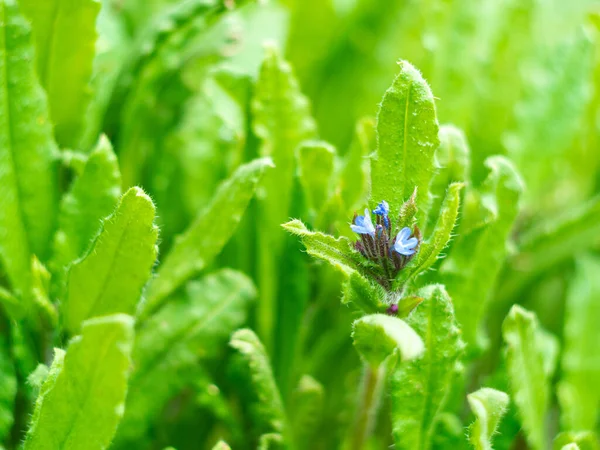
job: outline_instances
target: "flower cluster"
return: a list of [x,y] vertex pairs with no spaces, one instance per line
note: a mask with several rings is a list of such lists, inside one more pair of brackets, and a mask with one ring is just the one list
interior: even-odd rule
[[420,242],[420,232],[416,226],[414,232],[408,227],[404,227],[398,231],[393,238],[392,225],[389,216],[390,209],[388,203],[383,199],[372,212],[377,217],[374,225],[369,209],[365,209],[363,216],[355,215],[351,229],[361,237],[354,246],[362,255],[381,266],[389,281],[393,280],[400,270],[404,267],[418,250]]

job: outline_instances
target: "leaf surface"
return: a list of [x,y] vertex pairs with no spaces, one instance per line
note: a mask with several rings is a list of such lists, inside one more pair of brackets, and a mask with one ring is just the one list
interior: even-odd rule
[[24,450],[39,449],[55,450],[60,449],[94,450],[108,448],[123,413],[129,372],[131,362],[130,358],[134,335],[134,322],[132,317],[120,314],[85,321],[82,327],[82,334],[72,339],[66,352],[56,349],[54,361],[49,374],[41,388],[24,445]]

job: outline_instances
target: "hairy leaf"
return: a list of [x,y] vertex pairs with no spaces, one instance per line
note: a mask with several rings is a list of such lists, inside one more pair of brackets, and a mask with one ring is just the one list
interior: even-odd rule
[[492,437],[496,432],[499,422],[506,412],[509,404],[509,397],[506,393],[490,388],[483,388],[468,395],[467,398],[469,405],[476,418],[475,422],[469,427],[469,439],[475,450],[492,450]]
[[35,76],[30,28],[26,20],[20,13],[15,0],[3,0],[0,5],[0,184],[2,191],[0,198],[0,246],[0,262],[13,291],[18,297],[29,295],[31,255],[35,253],[43,262],[47,257],[55,225],[58,199],[57,184],[57,148],[52,136],[52,127],[48,118],[46,98]]
[[345,237],[336,238],[320,232],[309,231],[300,220],[296,219],[282,225],[287,231],[300,237],[309,255],[327,262],[340,271],[348,275],[359,269],[358,254],[352,247],[350,241]]
[[433,228],[437,220],[449,185],[456,182],[468,183],[470,179],[470,152],[465,135],[461,130],[451,125],[442,125],[439,132],[440,144],[435,153],[435,163],[438,169],[433,178],[430,188],[432,199],[431,207],[428,216],[427,226],[423,228],[423,233],[427,236]]
[[332,146],[325,142],[313,141],[309,141],[302,144],[298,150],[298,163],[299,179],[305,193],[309,207],[316,213],[320,212],[329,196],[332,185],[332,179],[334,172],[335,154],[335,150]]
[[479,191],[468,190],[460,225],[457,231],[458,236],[453,246],[451,254],[443,263],[440,270],[443,280],[454,302],[457,318],[461,326],[465,341],[473,347],[478,344],[482,345],[479,328],[497,278],[507,252],[507,241],[519,208],[519,199],[523,188],[521,179],[511,163],[503,157],[490,157],[485,162],[490,172]]
[[9,433],[14,422],[15,403],[17,392],[17,378],[14,364],[11,357],[7,340],[2,336],[0,339],[0,440],[3,442]]
[[597,325],[596,318],[600,317],[600,281],[597,275],[600,270],[600,259],[586,254],[577,260],[575,277],[571,279],[565,307],[564,344],[561,366],[561,381],[558,388],[558,396],[561,406],[561,421],[564,429],[573,431],[594,429],[600,407],[600,386],[594,381],[600,379],[600,329]]
[[88,320],[83,323],[81,335],[72,339],[65,354],[62,350],[57,350],[50,372],[41,389],[24,445],[24,450],[37,449],[71,449],[94,450],[108,447],[116,430],[119,421],[123,414],[134,334],[132,317],[121,314]]
[[403,283],[410,279],[427,270],[435,263],[450,240],[458,215],[460,204],[460,195],[461,189],[465,186],[461,183],[452,183],[448,187],[435,228],[431,237],[424,242],[420,247],[416,257],[412,260],[410,265],[401,272],[396,283]]
[[138,187],[132,188],[123,195],[115,213],[104,221],[102,230],[86,255],[71,266],[68,276],[67,294],[63,305],[64,323],[66,329],[73,334],[77,333],[82,322],[88,318],[117,313],[133,314],[140,299],[143,288],[150,276],[157,252],[156,245],[158,230],[154,223],[155,209],[151,199]]
[[600,449],[600,445],[598,443],[598,437],[593,431],[580,431],[578,432],[564,432],[557,435],[553,443],[553,450],[562,450],[565,446],[574,445],[581,450],[596,450]]
[[547,448],[545,428],[545,423],[549,400],[549,382],[551,374],[547,370],[545,362],[544,345],[540,337],[541,331],[535,314],[528,311],[515,304],[511,309],[502,326],[503,337],[506,344],[506,360],[512,396],[518,411],[520,419],[528,441],[532,448],[541,450]]
[[362,317],[354,322],[352,335],[355,347],[363,359],[375,369],[389,356],[398,350],[400,361],[410,361],[420,357],[424,350],[423,340],[406,322],[401,319],[383,314],[375,314]]
[[380,285],[372,283],[356,271],[352,271],[349,276],[343,287],[342,303],[351,305],[368,314],[373,314],[385,311],[389,305],[385,303],[387,299],[386,291]]
[[281,435],[287,434],[287,420],[281,398],[274,379],[269,359],[263,344],[251,329],[243,329],[234,333],[229,344],[242,356],[250,381],[251,396],[252,400],[250,407],[259,433],[275,433]]
[[47,92],[51,116],[58,142],[62,146],[74,146],[78,144],[86,111],[90,97],[90,81],[95,50],[96,34],[96,19],[101,5],[99,0],[21,0],[24,12],[31,21],[36,51],[37,72],[42,85]]
[[141,325],[137,334],[133,355],[135,369],[132,373],[125,414],[116,439],[116,448],[129,448],[148,430],[168,400],[174,396],[187,384],[191,384],[196,376],[195,368],[199,360],[215,356],[223,349],[231,333],[245,322],[250,301],[255,297],[256,293],[251,281],[241,273],[226,269],[187,284],[184,294],[173,299]]
[[63,279],[68,265],[84,255],[102,226],[102,220],[113,212],[121,194],[121,180],[117,159],[107,138],[102,136],[96,147],[90,154],[81,172],[73,183],[70,190],[61,200],[59,227],[54,239],[54,256],[52,262],[53,268],[56,275]]
[[304,140],[316,138],[316,126],[311,116],[308,101],[302,94],[289,64],[285,62],[273,46],[266,46],[265,56],[261,66],[252,101],[252,127],[260,142],[259,155],[273,158],[276,168],[266,175],[261,186],[264,190],[257,207],[260,218],[257,223],[257,278],[259,290],[259,300],[257,316],[258,327],[267,347],[271,346],[275,318],[272,312],[276,310],[276,298],[279,289],[277,272],[278,266],[283,257],[284,245],[286,237],[278,226],[289,219],[291,212],[297,147]]
[[419,295],[425,299],[406,321],[423,340],[426,349],[421,359],[399,364],[391,379],[392,422],[395,445],[397,449],[423,450],[430,449],[437,417],[444,405],[446,396],[452,380],[458,358],[462,351],[459,329],[455,318],[451,300],[442,286],[434,285],[419,290]]
[[174,291],[187,280],[204,269],[218,254],[234,232],[266,169],[272,166],[272,161],[268,158],[262,158],[241,166],[231,177],[220,185],[211,202],[206,208],[200,212],[194,221],[183,234],[176,237],[173,247],[160,266],[157,276],[149,286],[147,303],[144,305],[143,314],[148,314],[157,309],[166,299]]
[[377,118],[377,126],[378,146],[376,156],[371,165],[371,202],[375,203],[385,200],[389,203],[392,211],[397,210],[400,206],[413,192],[417,187],[418,192],[416,201],[419,209],[419,217],[424,218],[429,204],[429,186],[434,170],[434,153],[439,144],[438,127],[433,96],[429,87],[418,70],[406,61],[399,61],[400,71],[392,85],[386,92],[383,98]]

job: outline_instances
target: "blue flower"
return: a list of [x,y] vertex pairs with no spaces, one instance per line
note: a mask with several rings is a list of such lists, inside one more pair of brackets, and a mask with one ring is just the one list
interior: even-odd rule
[[409,227],[404,227],[398,234],[396,238],[395,242],[393,246],[393,250],[402,255],[406,256],[410,256],[414,254],[416,250],[415,249],[420,241],[415,237],[409,237],[413,233]]
[[389,219],[388,215],[390,210],[389,205],[385,200],[382,200],[373,211],[374,214],[382,216],[384,224],[388,229],[389,227]]
[[375,228],[372,221],[368,208],[364,210],[365,216],[357,216],[354,222],[351,226],[352,231],[359,234],[367,234],[373,236],[375,235]]

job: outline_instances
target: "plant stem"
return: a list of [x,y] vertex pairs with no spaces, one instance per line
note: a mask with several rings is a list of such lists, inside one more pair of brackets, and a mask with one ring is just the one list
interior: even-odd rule
[[376,418],[380,403],[382,390],[385,383],[385,364],[380,365],[377,369],[365,363],[365,368],[363,376],[361,392],[357,406],[356,417],[350,446],[350,450],[362,450],[374,427]]

